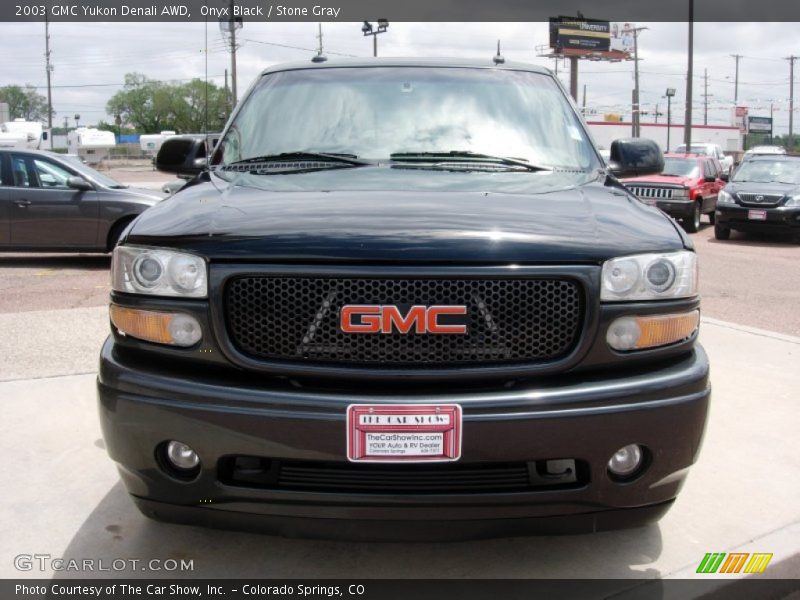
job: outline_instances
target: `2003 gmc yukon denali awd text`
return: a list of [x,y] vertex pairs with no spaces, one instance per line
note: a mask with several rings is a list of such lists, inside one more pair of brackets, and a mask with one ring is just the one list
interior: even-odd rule
[[657,172],[664,163],[658,147],[646,140],[616,141],[608,167],[599,157],[574,106],[550,71],[527,65],[432,61],[371,61],[278,66],[262,72],[234,113],[205,169],[190,158],[185,139],[168,140],[157,159],[160,169],[198,174],[181,192],[142,214],[125,233],[113,257],[112,333],[102,349],[98,387],[101,419],[108,450],[138,508],[154,519],[308,536],[360,539],[448,539],[547,532],[582,532],[642,524],[657,519],[670,507],[700,449],[709,401],[707,357],[696,341],[699,318],[695,253],[689,240],[668,216],[634,198],[615,178]]

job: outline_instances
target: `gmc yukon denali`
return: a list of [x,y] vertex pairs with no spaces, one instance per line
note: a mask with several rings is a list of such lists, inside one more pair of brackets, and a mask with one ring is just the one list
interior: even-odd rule
[[617,179],[660,172],[664,158],[654,142],[638,139],[617,140],[605,165],[565,90],[548,70],[523,64],[411,60],[370,60],[286,65],[267,69],[255,80],[205,163],[181,138],[165,142],[156,161],[162,171],[197,174],[178,194],[144,212],[124,233],[113,254],[109,337],[102,349],[98,381],[99,409],[106,445],[134,502],[145,515],[159,520],[300,536],[357,539],[452,539],[557,532],[587,532],[645,524],[660,518],[673,503],[701,446],[709,402],[708,361],[697,341],[699,319],[696,257],[691,242],[674,220],[631,195]]

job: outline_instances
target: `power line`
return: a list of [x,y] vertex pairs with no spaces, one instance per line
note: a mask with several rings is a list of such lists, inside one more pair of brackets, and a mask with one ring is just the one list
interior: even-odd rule
[[[261,44],[285,48],[305,51],[314,53],[318,50],[315,49],[271,42],[268,42],[246,38],[241,38],[245,41]],[[327,50],[326,51],[327,54],[337,55],[341,56],[358,58],[357,55],[338,52]]]

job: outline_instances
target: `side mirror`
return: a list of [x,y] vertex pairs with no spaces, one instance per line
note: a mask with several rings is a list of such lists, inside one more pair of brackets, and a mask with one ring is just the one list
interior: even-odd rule
[[613,141],[610,150],[609,170],[618,178],[634,177],[661,173],[664,168],[664,158],[661,149],[654,141],[643,138],[627,138]]
[[205,170],[207,162],[204,140],[200,137],[178,136],[165,140],[162,144],[155,159],[155,166],[157,170],[168,173],[172,173],[181,178],[192,178]]
[[704,178],[706,183],[715,183],[717,178],[713,176],[708,176]]
[[82,191],[86,191],[94,189],[91,183],[87,181],[81,177],[77,176],[72,176],[67,179],[67,185],[69,188]]

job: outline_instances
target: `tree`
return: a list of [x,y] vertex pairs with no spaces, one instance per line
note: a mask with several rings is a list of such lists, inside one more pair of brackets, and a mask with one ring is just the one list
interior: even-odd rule
[[[125,75],[124,88],[109,99],[106,109],[108,113],[115,117],[119,116],[122,123],[130,124],[140,133],[157,133],[163,130],[174,130],[180,133],[197,133],[205,131],[206,99],[206,83],[199,78],[183,84],[169,83],[150,79],[139,73],[130,73]],[[221,129],[228,112],[228,93],[209,81],[207,85],[208,105],[208,131],[217,131]]]
[[24,88],[16,85],[10,85],[0,88],[0,101],[8,104],[11,118],[22,118],[28,121],[42,121],[47,119],[47,102],[46,97],[36,92],[36,87],[26,84]]

